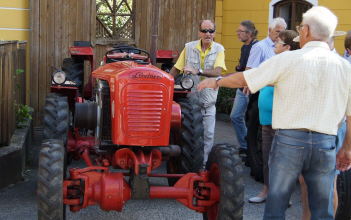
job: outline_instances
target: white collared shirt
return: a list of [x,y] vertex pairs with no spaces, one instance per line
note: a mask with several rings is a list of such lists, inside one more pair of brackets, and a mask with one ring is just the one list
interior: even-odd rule
[[262,63],[259,67],[244,72],[245,79],[251,92],[255,92],[267,85],[275,85],[273,105],[272,128],[276,129],[307,129],[326,134],[336,135],[339,124],[345,115],[351,116],[351,65],[344,59],[331,51],[325,42],[315,41],[311,41],[304,45],[303,49],[292,51],[288,51],[275,56]]

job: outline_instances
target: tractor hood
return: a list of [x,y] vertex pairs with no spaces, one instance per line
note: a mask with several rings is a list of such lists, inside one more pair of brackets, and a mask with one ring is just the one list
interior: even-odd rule
[[93,72],[93,78],[103,80],[107,82],[109,86],[110,95],[111,119],[111,129],[112,143],[120,145],[153,146],[167,146],[169,143],[169,136],[171,124],[171,119],[173,96],[174,80],[172,76],[165,72],[151,65],[140,65],[131,61],[122,61],[104,65]]

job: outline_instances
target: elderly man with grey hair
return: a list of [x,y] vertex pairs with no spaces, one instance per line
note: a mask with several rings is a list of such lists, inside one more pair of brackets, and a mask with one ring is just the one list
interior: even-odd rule
[[[232,74],[225,78],[209,79],[200,83],[197,89],[210,88],[217,88],[221,86],[233,88],[248,86],[251,92],[255,92],[267,85],[274,85],[274,94],[272,126],[276,131],[270,156],[269,167],[270,186],[263,219],[285,219],[285,214],[292,191],[300,173],[305,179],[308,188],[309,206],[311,210],[312,219],[333,220],[333,188],[335,172],[335,164],[337,169],[344,171],[351,168],[351,76],[350,71],[351,65],[344,59],[330,50],[327,41],[332,36],[337,25],[337,17],[327,8],[320,6],[316,6],[304,13],[302,22],[299,28],[300,43],[301,49],[282,53],[262,63],[259,67],[240,73]],[[346,114],[347,118],[347,127],[346,136],[342,147],[336,155],[335,148],[335,142],[338,126]]]
[[[274,48],[280,32],[284,31],[286,29],[287,25],[284,19],[279,17],[273,19],[270,23],[268,27],[268,36],[253,46],[250,52],[249,58],[247,64],[246,69],[256,68],[262,63],[275,55]],[[256,196],[249,199],[249,202],[254,203],[260,203],[265,201],[267,196],[269,183],[268,170],[268,159],[272,141],[274,133],[274,130],[270,129],[262,129],[262,154],[264,181],[263,187],[260,193]],[[273,90],[273,87],[265,87],[262,91],[265,96]],[[259,95],[260,100],[263,97],[261,92]],[[250,99],[255,100],[254,94]],[[261,119],[260,124],[265,125],[267,124],[262,124]],[[247,93],[244,88],[244,92]],[[244,111],[243,115],[246,113]]]

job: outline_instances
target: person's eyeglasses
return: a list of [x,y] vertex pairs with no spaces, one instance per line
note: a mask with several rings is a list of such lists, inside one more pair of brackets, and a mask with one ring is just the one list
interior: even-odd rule
[[246,33],[247,31],[240,30],[236,30],[236,33]]
[[303,28],[304,24],[299,24],[301,25],[296,26],[296,29],[299,34],[302,28]]
[[203,33],[210,33],[211,34],[215,32],[215,30],[211,29],[200,29],[200,32]]

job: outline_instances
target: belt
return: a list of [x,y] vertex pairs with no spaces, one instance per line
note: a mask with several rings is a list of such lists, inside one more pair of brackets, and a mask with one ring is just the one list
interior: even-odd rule
[[300,129],[293,129],[291,130],[303,131],[301,132],[312,133],[320,133],[309,129],[303,128]]

